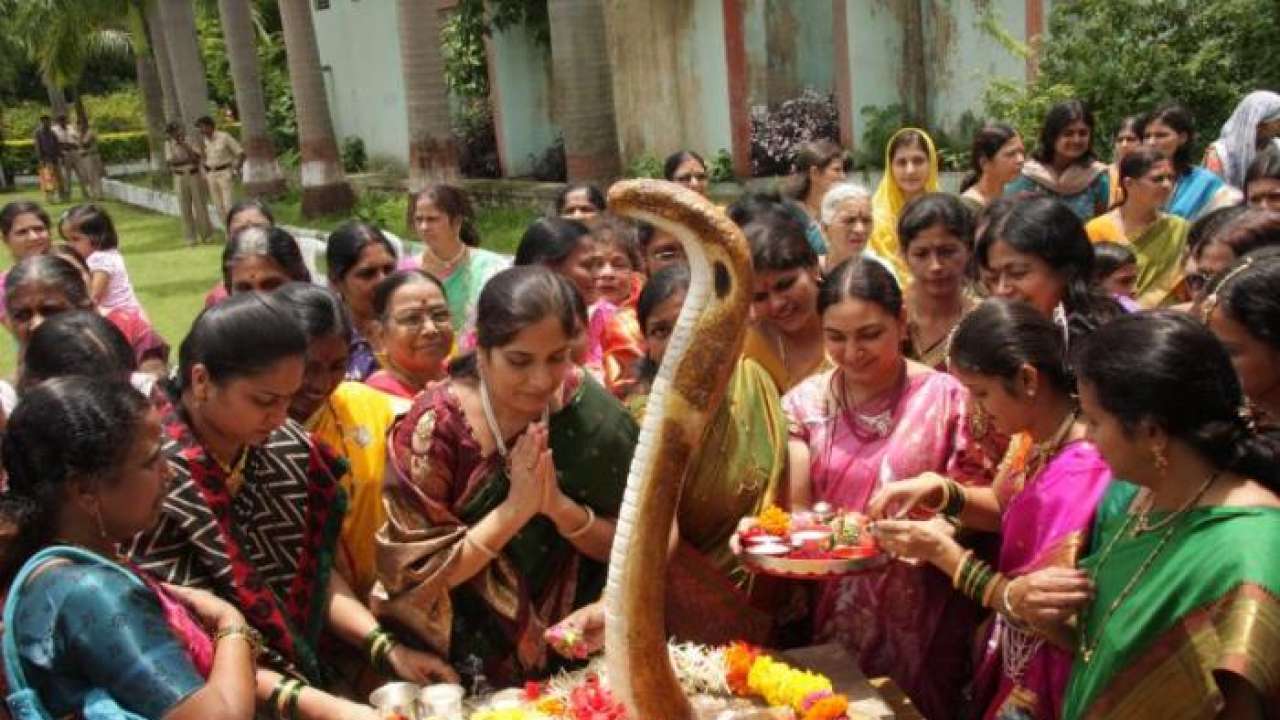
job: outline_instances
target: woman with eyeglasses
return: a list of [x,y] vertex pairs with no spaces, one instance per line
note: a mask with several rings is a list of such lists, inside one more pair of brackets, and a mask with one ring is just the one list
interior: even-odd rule
[[678,183],[703,196],[707,195],[709,179],[708,167],[702,156],[691,150],[681,150],[670,155],[664,162],[663,175],[666,180]]
[[1191,232],[1191,250],[1187,264],[1187,285],[1193,304],[1198,304],[1206,294],[1205,289],[1209,282],[1224,272],[1237,261],[1255,250],[1274,245],[1280,245],[1280,214],[1247,207],[1233,207],[1215,211],[1193,225]]
[[1156,148],[1147,146],[1133,151],[1120,162],[1120,181],[1123,189],[1121,204],[1106,214],[1092,220],[1084,226],[1091,242],[1111,241],[1130,245],[1138,259],[1138,276],[1134,296],[1141,307],[1152,308],[1173,303],[1178,299],[1175,290],[1182,281],[1182,260],[1186,246],[1188,223],[1182,217],[1162,211],[1175,187],[1175,167],[1173,161]]
[[365,381],[368,385],[396,397],[412,399],[430,382],[444,378],[446,361],[453,347],[454,335],[448,301],[442,284],[433,275],[421,270],[401,270],[386,278],[374,290],[373,305],[376,321],[376,333],[381,350],[380,357],[381,367]]

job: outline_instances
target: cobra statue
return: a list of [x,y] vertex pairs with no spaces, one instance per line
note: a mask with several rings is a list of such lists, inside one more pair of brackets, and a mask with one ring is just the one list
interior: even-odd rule
[[605,595],[605,652],[610,686],[634,720],[694,720],[694,710],[678,683],[668,655],[665,620],[665,584],[669,539],[684,480],[708,423],[716,411],[741,350],[753,284],[749,250],[740,229],[707,199],[677,184],[653,180],[634,180],[616,183],[609,193],[609,209],[617,214],[648,222],[679,239],[689,260],[691,284],[652,389],[630,471],[612,548]]

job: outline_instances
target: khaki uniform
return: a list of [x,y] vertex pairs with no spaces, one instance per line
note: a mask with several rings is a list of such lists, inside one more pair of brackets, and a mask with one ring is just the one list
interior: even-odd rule
[[104,170],[99,152],[97,133],[90,128],[82,133],[78,133],[78,142],[76,154],[76,163],[83,187],[91,200],[96,200],[102,198],[102,182]]
[[231,134],[215,129],[212,136],[204,139],[204,169],[210,193],[219,218],[225,222],[229,209],[234,203],[234,175],[243,153],[241,146]]
[[89,187],[86,176],[82,171],[79,152],[80,141],[79,134],[75,127],[69,125],[64,128],[54,124],[53,129],[62,151],[62,172],[67,199],[71,195],[73,175],[79,181],[84,198],[91,198]]
[[205,183],[200,171],[198,156],[170,138],[165,141],[165,158],[174,177],[175,191],[178,200],[184,236],[188,244],[206,240],[211,236],[213,232],[208,215]]

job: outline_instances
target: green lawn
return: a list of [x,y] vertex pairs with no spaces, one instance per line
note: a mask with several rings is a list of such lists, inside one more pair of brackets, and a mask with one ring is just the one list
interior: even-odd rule
[[[203,296],[220,277],[221,245],[204,245],[189,249],[182,238],[179,219],[140,210],[114,202],[104,202],[116,224],[121,246],[134,288],[157,330],[173,347],[176,360],[176,348],[203,304]],[[16,345],[12,337],[5,334],[0,349],[0,374],[10,376],[13,372]],[[0,204],[19,199],[43,202],[43,196],[37,192],[0,194]],[[45,206],[54,219],[71,204],[57,203]]]
[[[104,202],[116,223],[124,256],[135,289],[158,331],[173,346],[175,362],[177,347],[203,303],[203,296],[220,277],[221,244],[188,248],[182,239],[179,219],[152,213],[117,203]],[[477,215],[477,226],[486,248],[509,253],[513,252],[526,226],[537,216],[536,212],[522,208],[483,208]],[[326,230],[336,227],[345,218],[337,217],[304,221],[300,218],[295,198],[272,205],[280,222]],[[365,203],[361,210],[372,205],[377,209],[376,219],[385,219],[388,228],[404,237],[403,200],[388,197],[376,203]],[[0,377],[9,377],[13,374],[16,344],[8,333],[0,333]],[[43,196],[37,192],[0,193],[0,205],[18,199],[43,202]],[[45,206],[54,219],[71,204],[58,203]],[[10,261],[6,256],[2,262],[6,268]]]

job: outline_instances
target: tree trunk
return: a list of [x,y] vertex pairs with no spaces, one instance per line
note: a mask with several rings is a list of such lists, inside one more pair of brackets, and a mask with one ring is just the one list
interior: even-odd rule
[[194,124],[198,118],[208,114],[210,110],[208,87],[202,59],[200,54],[192,0],[160,0],[161,31],[165,38],[174,80],[179,112],[189,140],[200,143],[201,137]]
[[146,23],[159,83],[162,90],[163,112],[166,124],[171,121],[181,121],[177,92],[169,53],[168,44],[164,30],[164,20],[160,10],[160,0],[146,0]]
[[44,80],[45,87],[50,100],[51,116],[55,118],[67,115],[68,111],[68,103],[65,94],[63,90],[46,77]]
[[613,106],[611,73],[607,50],[603,0],[548,0],[548,12],[551,31],[551,49],[556,118],[564,134],[568,181],[607,183],[619,175],[621,168]]
[[73,105],[76,117],[76,126],[77,128],[87,123],[89,118],[86,108],[84,104],[82,95],[79,89],[75,88],[73,91]]
[[154,57],[149,48],[135,48],[135,66],[138,84],[143,103],[147,132],[151,171],[156,174],[165,170],[164,154],[165,126],[166,122],[163,93]]
[[355,197],[342,169],[322,73],[317,41],[312,21],[311,0],[278,0],[285,40],[289,73],[294,95],[301,158],[302,214],[307,218],[328,214],[347,213],[354,205]]
[[287,189],[277,161],[274,147],[268,131],[266,111],[249,0],[219,0],[219,8],[226,50],[234,83],[235,96],[241,123],[241,142],[246,154],[246,160],[243,171],[243,183],[246,194],[256,197],[277,197]]
[[438,3],[419,0],[398,0],[398,32],[408,118],[408,147],[409,192],[418,192],[431,183],[450,181],[458,177],[458,150],[451,131],[450,114],[441,47]]
[[925,50],[924,15],[923,0],[907,0],[906,5],[904,36],[904,61],[907,95],[906,99],[907,119],[913,126],[924,127],[928,125],[929,112],[928,103],[928,69]]

